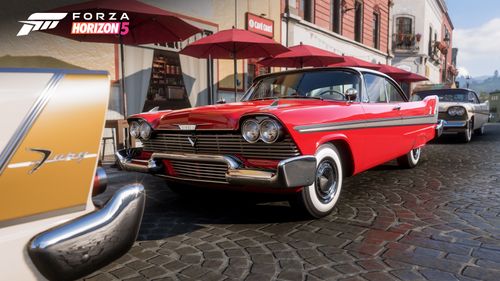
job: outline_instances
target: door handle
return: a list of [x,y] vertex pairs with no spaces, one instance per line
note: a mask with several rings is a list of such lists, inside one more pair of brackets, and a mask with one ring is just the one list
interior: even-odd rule
[[399,105],[397,105],[393,107],[393,110],[400,110],[401,108],[401,106]]

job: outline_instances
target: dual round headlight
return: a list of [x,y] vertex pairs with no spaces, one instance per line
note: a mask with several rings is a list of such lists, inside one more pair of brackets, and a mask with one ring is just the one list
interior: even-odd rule
[[243,138],[250,143],[256,143],[259,139],[266,143],[273,143],[279,140],[283,133],[283,129],[280,123],[270,118],[266,118],[260,121],[252,118],[247,120],[243,122],[241,129]]
[[448,115],[453,116],[463,116],[466,112],[465,108],[464,107],[456,106],[454,107],[450,107],[447,112],[448,112]]
[[146,140],[148,140],[151,136],[152,132],[152,128],[151,127],[147,122],[142,122],[134,121],[130,123],[130,135],[135,138],[140,138]]

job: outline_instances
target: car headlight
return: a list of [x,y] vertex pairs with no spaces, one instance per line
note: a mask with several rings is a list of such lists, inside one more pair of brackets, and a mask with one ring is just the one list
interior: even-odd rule
[[152,130],[150,126],[147,122],[142,122],[140,126],[140,137],[144,140],[148,140],[150,138],[152,131]]
[[140,134],[140,124],[138,122],[134,121],[130,123],[130,135],[135,138],[138,138]]
[[246,141],[250,143],[254,143],[258,141],[259,139],[259,134],[260,126],[257,120],[253,119],[247,119],[247,120],[243,122],[241,130],[242,136]]
[[260,124],[260,138],[263,142],[268,143],[273,143],[275,142],[281,137],[282,133],[282,126],[276,121],[272,119],[264,119]]
[[450,107],[448,110],[448,114],[451,116],[462,116],[466,113],[465,108],[461,107]]

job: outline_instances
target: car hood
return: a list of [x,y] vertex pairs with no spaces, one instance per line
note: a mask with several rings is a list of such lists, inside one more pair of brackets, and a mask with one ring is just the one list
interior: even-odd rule
[[333,104],[345,104],[345,102],[336,102],[317,100],[295,99],[282,99],[280,100],[268,100],[241,102],[218,105],[213,105],[170,111],[163,111],[143,113],[131,116],[129,119],[143,119],[147,121],[152,125],[154,129],[171,130],[178,130],[180,125],[196,125],[196,130],[238,130],[240,118],[245,115],[252,114],[273,115],[279,119],[279,116],[286,112],[300,108],[308,108],[322,106],[330,106]]
[[448,109],[449,108],[453,106],[461,106],[465,108],[465,109],[469,111],[472,109],[472,105],[469,103],[451,102],[441,102],[440,100],[439,105],[439,112],[446,112]]

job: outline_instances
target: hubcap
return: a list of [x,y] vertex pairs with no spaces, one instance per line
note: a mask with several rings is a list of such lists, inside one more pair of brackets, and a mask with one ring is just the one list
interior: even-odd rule
[[324,160],[319,164],[316,172],[315,187],[316,194],[320,202],[326,204],[332,201],[335,196],[337,192],[338,174],[336,166],[328,160]]
[[416,148],[418,149],[413,149],[411,152],[411,156],[414,161],[417,161],[418,160],[420,156],[421,150],[420,148]]

